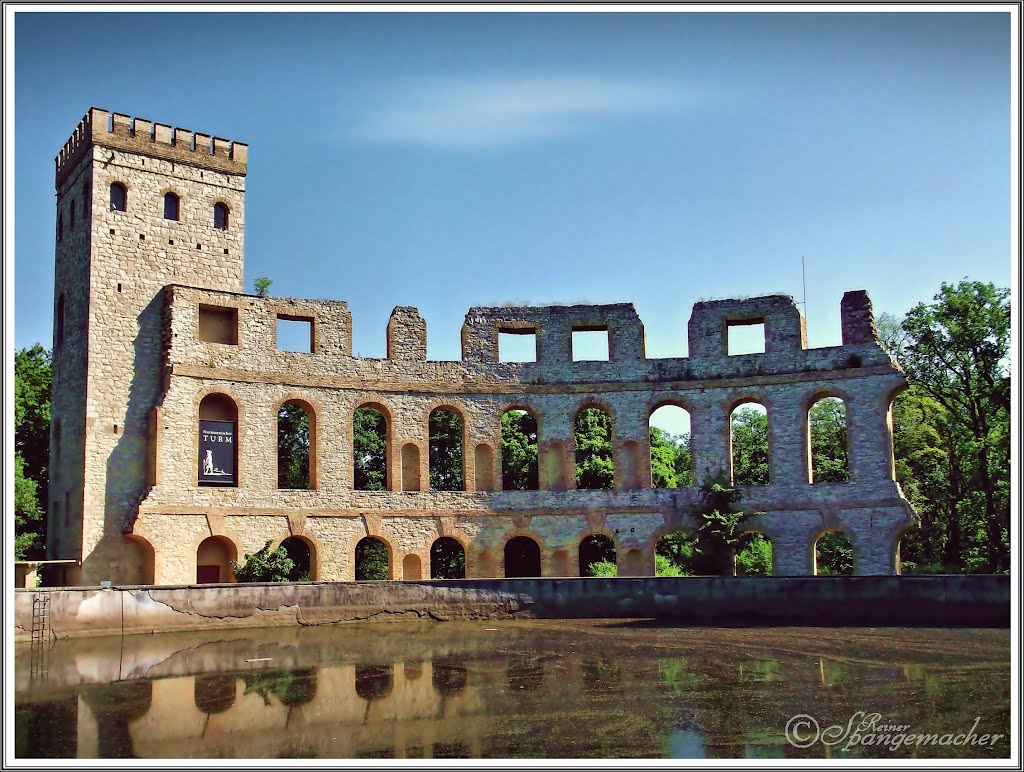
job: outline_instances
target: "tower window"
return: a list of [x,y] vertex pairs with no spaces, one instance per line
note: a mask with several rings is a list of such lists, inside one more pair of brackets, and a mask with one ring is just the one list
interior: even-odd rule
[[229,221],[229,208],[223,203],[219,202],[215,204],[213,212],[214,216],[214,228],[220,230],[227,230]]
[[173,193],[167,193],[164,197],[164,219],[179,221],[179,197]]
[[126,206],[127,192],[125,186],[119,183],[113,183],[110,187],[110,207],[111,211],[126,211]]

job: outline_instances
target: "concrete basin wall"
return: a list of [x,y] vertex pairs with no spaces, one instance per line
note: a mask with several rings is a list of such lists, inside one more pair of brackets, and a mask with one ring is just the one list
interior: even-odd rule
[[692,625],[755,625],[1005,627],[1010,624],[1010,584],[1008,575],[944,575],[936,576],[751,577],[478,579],[389,582],[291,583],[19,589],[15,591],[15,640],[30,639],[33,597],[45,591],[50,596],[50,627],[57,637],[70,637],[302,625],[323,625],[367,621],[539,618],[651,618]]

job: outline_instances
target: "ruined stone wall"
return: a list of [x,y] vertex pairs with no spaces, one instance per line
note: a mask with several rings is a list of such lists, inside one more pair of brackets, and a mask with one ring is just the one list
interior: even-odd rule
[[[57,213],[66,220],[57,251],[56,293],[65,297],[64,343],[55,347],[54,418],[62,426],[61,450],[52,474],[50,512],[55,558],[81,558],[80,582],[195,582],[199,546],[215,535],[224,562],[296,535],[311,549],[315,579],[353,579],[355,544],[367,534],[389,546],[391,579],[429,577],[430,547],[439,536],[452,536],[464,546],[468,576],[504,576],[504,544],[520,535],[539,543],[543,575],[578,575],[578,545],[590,533],[613,539],[620,575],[652,574],[656,540],[669,530],[688,528],[698,489],[652,489],[648,425],[652,410],[674,403],[690,411],[697,484],[731,471],[729,414],[742,402],[758,401],[768,410],[771,484],[743,489],[744,508],[764,512],[756,526],[773,541],[776,574],[813,574],[813,544],[823,531],[841,529],[853,539],[858,574],[894,573],[899,537],[915,520],[893,477],[889,406],[906,379],[878,344],[867,294],[847,293],[842,302],[843,346],[807,350],[804,320],[789,296],[700,302],[688,324],[689,358],[646,359],[643,325],[632,305],[471,308],[465,317],[460,361],[428,361],[425,322],[414,307],[396,307],[388,324],[386,359],[352,357],[352,319],[345,302],[243,295],[244,199],[247,146],[93,108],[56,158]],[[232,400],[237,411],[238,485],[218,488],[198,486],[198,416],[201,399],[216,392]],[[807,412],[817,398],[840,396],[847,408],[851,480],[843,484],[814,484],[809,479]],[[612,490],[574,490],[574,417],[586,407],[601,407],[613,418],[615,483]],[[540,491],[502,491],[500,416],[511,407],[530,410],[539,426]],[[387,418],[387,491],[353,491],[352,414],[361,406],[374,406]],[[454,410],[462,420],[465,491],[441,492],[429,490],[428,416],[438,406]],[[277,488],[277,412],[289,400],[304,406],[311,421],[311,490]],[[726,352],[730,324],[764,324],[765,353],[731,356]],[[608,361],[572,361],[573,331],[608,331]],[[502,332],[535,334],[537,362],[500,362],[499,339]],[[278,351],[278,319],[309,324],[309,352]],[[112,211],[109,195],[115,182],[128,190],[126,211]],[[165,219],[162,200],[168,192],[180,197],[180,219]],[[220,202],[230,209],[228,229],[214,228],[213,209]],[[80,202],[74,229],[69,226],[71,200]]]
[[[389,545],[391,578],[402,579],[408,555],[418,556],[417,571],[427,572],[430,545],[441,536],[453,536],[465,546],[468,576],[503,575],[504,544],[513,536],[528,535],[540,544],[543,575],[578,574],[578,546],[588,534],[603,533],[614,541],[621,575],[652,574],[656,540],[668,530],[691,527],[688,513],[698,500],[698,488],[659,490],[650,488],[649,417],[660,404],[677,404],[690,411],[697,484],[730,470],[730,413],[740,403],[756,400],[768,409],[771,484],[744,487],[744,508],[764,512],[757,527],[773,541],[777,574],[813,574],[813,543],[825,530],[843,530],[854,540],[858,574],[895,573],[897,540],[914,521],[893,477],[888,409],[906,380],[867,331],[864,343],[807,351],[802,318],[790,298],[776,296],[698,304],[690,323],[692,357],[650,360],[643,357],[643,327],[631,305],[470,309],[463,331],[462,361],[428,361],[425,357],[426,326],[414,308],[397,308],[388,327],[389,358],[370,359],[351,357],[351,318],[344,302],[264,298],[174,285],[166,294],[168,388],[159,409],[158,480],[141,506],[134,532],[154,543],[157,582],[190,582],[195,570],[194,538],[224,536],[243,554],[293,535],[303,536],[312,551],[318,579],[352,580],[355,544],[367,534]],[[211,392],[230,396],[238,410],[238,487],[197,487],[199,402]],[[809,478],[807,412],[824,395],[843,398],[847,410],[851,481],[843,484],[813,484]],[[528,409],[537,418],[541,464],[556,466],[536,491],[501,491],[500,415],[511,407]],[[613,417],[615,489],[574,491],[574,419],[579,409],[599,405]],[[308,406],[315,429],[314,490],[277,489],[277,410],[290,399]],[[352,422],[356,408],[375,405],[387,419],[389,482],[387,491],[353,491]],[[465,492],[429,491],[428,415],[442,405],[462,416]],[[705,341],[735,317],[766,319],[766,353],[732,356]],[[276,350],[275,316],[298,309],[313,322],[316,342],[309,354]],[[220,306],[238,309],[238,344],[208,343],[198,338],[198,307]],[[538,362],[517,364],[497,361],[497,335],[502,329],[536,330]],[[609,330],[609,361],[571,361],[571,331],[579,328]],[[415,475],[401,462],[408,445],[419,452]],[[179,527],[188,529],[189,539],[178,538]]]

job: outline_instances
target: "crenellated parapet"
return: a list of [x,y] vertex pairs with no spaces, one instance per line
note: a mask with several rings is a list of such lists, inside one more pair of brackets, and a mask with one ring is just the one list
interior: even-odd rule
[[55,184],[58,189],[94,145],[208,168],[225,173],[244,176],[247,172],[247,144],[164,124],[92,107],[82,119],[55,159]]

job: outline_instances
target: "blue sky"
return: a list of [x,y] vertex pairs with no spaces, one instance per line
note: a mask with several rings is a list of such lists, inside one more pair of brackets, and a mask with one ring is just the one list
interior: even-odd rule
[[1010,286],[1010,18],[1008,13],[152,13],[16,14],[15,81],[15,345],[50,344],[54,236],[53,157],[90,105],[248,142],[246,281],[269,275],[274,295],[347,299],[354,317],[354,351],[384,357],[386,321],[394,305],[416,305],[427,321],[430,358],[457,359],[462,319],[470,305],[633,302],[646,326],[649,357],[685,355],[687,318],[696,299],[801,292],[800,256],[806,258],[809,346],[839,344],[839,302],[844,290],[867,288],[878,312],[901,313],[963,276]]

